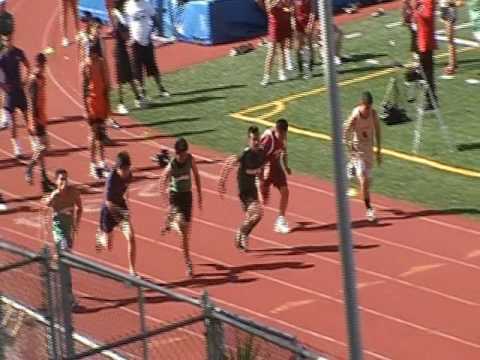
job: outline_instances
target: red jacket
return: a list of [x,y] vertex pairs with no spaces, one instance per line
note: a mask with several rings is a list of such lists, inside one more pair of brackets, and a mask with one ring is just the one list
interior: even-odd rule
[[426,52],[432,50],[436,48],[436,42],[434,37],[435,29],[435,0],[417,0],[414,7],[413,12],[413,17],[415,20],[417,27],[417,47],[420,52]]

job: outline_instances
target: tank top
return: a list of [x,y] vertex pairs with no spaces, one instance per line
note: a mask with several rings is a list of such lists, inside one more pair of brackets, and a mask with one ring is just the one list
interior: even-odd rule
[[188,192],[192,190],[191,172],[192,168],[192,163],[193,159],[191,154],[189,154],[185,162],[181,163],[176,160],[176,158],[173,158],[170,163],[171,170],[170,191],[173,192]]
[[265,153],[261,150],[254,150],[247,147],[241,154],[239,157],[239,166],[237,174],[238,187],[240,193],[249,192],[257,192],[256,183],[256,178],[260,173],[261,169],[265,162]]
[[360,108],[356,107],[352,112],[353,120],[353,145],[355,150],[361,153],[367,153],[373,151],[374,133],[374,110],[370,109],[367,117],[363,117],[360,113]]

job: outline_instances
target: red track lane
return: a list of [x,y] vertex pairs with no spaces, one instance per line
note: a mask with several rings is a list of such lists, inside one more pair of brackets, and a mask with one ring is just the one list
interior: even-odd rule
[[[138,267],[141,273],[159,282],[171,284],[179,291],[197,296],[206,288],[218,304],[299,336],[304,341],[338,357],[346,357],[347,352],[345,332],[340,260],[335,229],[335,207],[332,185],[310,177],[294,176],[291,180],[291,198],[289,221],[309,223],[286,237],[275,234],[271,229],[276,213],[270,206],[266,210],[264,219],[251,238],[252,253],[242,254],[234,250],[232,238],[241,214],[231,181],[229,195],[221,201],[215,191],[219,165],[205,163],[200,165],[205,193],[204,212],[195,212],[192,253],[199,279],[185,280],[180,244],[174,236],[159,237],[159,228],[165,214],[164,206],[158,197],[156,184],[159,170],[150,168],[149,156],[162,145],[171,144],[171,139],[163,139],[155,132],[145,135],[145,128],[124,117],[121,122],[131,127],[118,131],[110,129],[110,135],[125,145],[107,149],[109,159],[122,148],[129,148],[140,178],[131,186],[131,206],[138,245]],[[375,196],[381,220],[377,227],[363,222],[364,210],[360,201],[352,201],[355,241],[364,346],[367,359],[478,359],[480,355],[480,338],[478,332],[480,293],[474,286],[480,270],[480,249],[476,242],[480,233],[480,224],[459,217],[436,214],[406,203]],[[136,309],[135,303],[107,301],[134,298],[133,290],[84,275],[74,274],[75,291],[90,312],[74,316],[78,331],[87,331],[102,341],[130,332]],[[33,248],[39,248],[46,240],[38,223],[41,215],[25,207],[33,206],[39,189],[23,183],[23,168],[8,160],[11,151],[8,132],[0,133],[1,188],[12,206],[25,208],[0,217],[1,235]],[[54,0],[31,3],[26,0],[11,1],[18,23],[17,42],[31,57],[45,46],[60,43]],[[49,113],[51,117],[78,116],[81,110],[74,48],[57,48],[49,63]],[[82,183],[93,183],[88,177],[88,154],[85,149],[88,130],[83,121],[59,121],[49,127],[53,149],[67,150],[47,159],[49,169],[66,166],[73,180]],[[95,254],[93,243],[102,186],[90,189],[98,193],[83,196],[87,209],[75,248],[78,253],[121,270],[126,270],[126,244],[119,235],[112,253]],[[151,323],[181,318],[190,313],[184,304],[161,302],[148,305]],[[224,155],[197,147],[192,150],[201,159],[221,159]],[[107,319],[115,319],[114,326],[100,326]],[[24,148],[29,148],[24,136]],[[27,28],[39,31],[21,31]]]

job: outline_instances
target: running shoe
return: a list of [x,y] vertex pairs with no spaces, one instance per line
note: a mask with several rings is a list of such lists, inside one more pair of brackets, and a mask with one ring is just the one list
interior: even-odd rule
[[375,212],[373,208],[368,208],[366,212],[366,217],[369,222],[375,222],[376,220]]
[[2,194],[0,194],[0,212],[7,211],[8,209],[8,207],[4,199]]
[[274,231],[283,234],[288,234],[290,231],[290,227],[289,229],[288,223],[285,217],[283,216],[279,216],[276,221],[274,227]]

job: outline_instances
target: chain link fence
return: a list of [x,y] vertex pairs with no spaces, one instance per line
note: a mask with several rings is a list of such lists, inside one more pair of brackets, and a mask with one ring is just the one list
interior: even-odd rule
[[122,360],[126,359],[199,360],[296,360],[305,359],[326,360],[327,358],[305,348],[294,337],[217,307],[205,292],[200,299],[190,297],[149,281],[120,272],[69,252],[61,252],[54,264],[47,249],[39,253],[35,253],[4,241],[0,241],[0,359],[107,359]]

